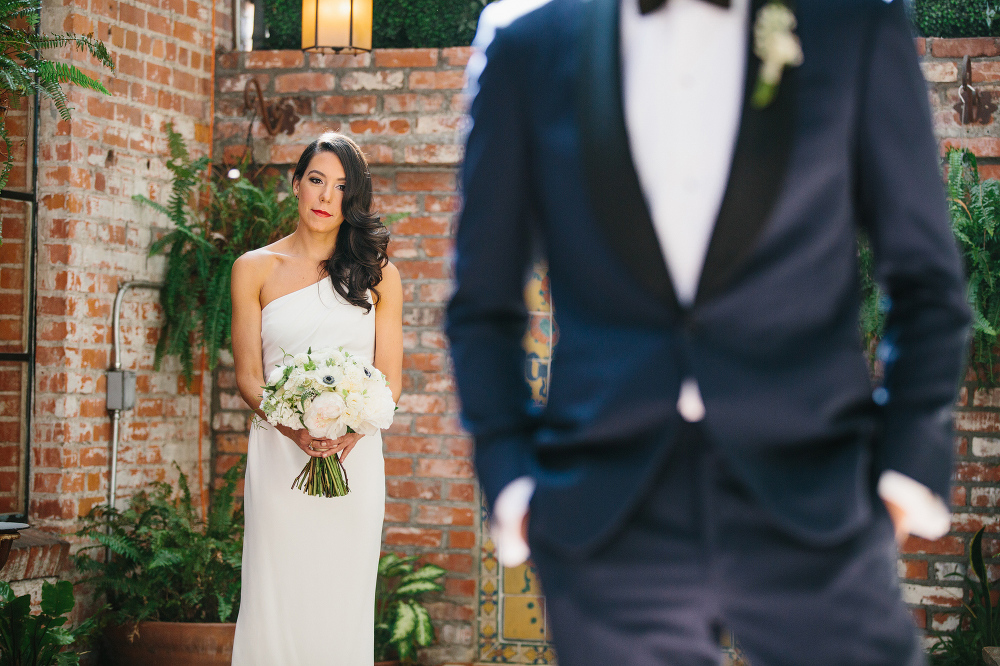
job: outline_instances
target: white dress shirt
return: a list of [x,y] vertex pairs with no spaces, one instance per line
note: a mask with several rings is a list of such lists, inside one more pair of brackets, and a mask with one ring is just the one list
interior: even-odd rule
[[[705,257],[727,184],[742,110],[749,0],[734,0],[728,9],[700,0],[671,0],[661,8],[646,15],[639,14],[638,0],[621,0],[620,17],[624,110],[633,161],[676,294],[682,307],[693,304]],[[884,472],[878,484],[879,495],[904,509],[904,531],[928,538],[941,537],[950,528],[950,515],[943,501],[920,483],[895,471]],[[536,484],[528,477],[520,477],[503,488],[493,509],[492,534],[501,564],[515,567],[530,555],[521,533],[521,525]],[[480,54],[470,59],[469,77],[472,90],[486,60],[482,54],[498,27],[486,10],[505,24],[543,4],[547,0],[503,0],[488,5],[481,18],[474,45]],[[686,421],[695,422],[705,417],[705,409],[694,377],[683,381],[676,410]]]

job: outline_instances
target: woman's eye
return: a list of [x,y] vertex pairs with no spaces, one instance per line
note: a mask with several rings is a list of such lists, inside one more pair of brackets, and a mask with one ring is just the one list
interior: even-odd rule
[[347,188],[346,187],[344,184],[338,184],[337,186],[336,184],[336,189],[343,191]]
[[316,177],[312,177],[311,179],[310,177],[310,182],[317,185],[321,185],[322,184],[322,180]]

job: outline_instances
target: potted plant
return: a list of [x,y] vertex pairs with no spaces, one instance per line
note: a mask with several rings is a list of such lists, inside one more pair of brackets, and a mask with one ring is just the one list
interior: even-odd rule
[[[78,535],[98,542],[77,554],[76,563],[96,593],[108,602],[103,643],[105,657],[111,664],[151,666],[155,664],[229,664],[240,596],[243,531],[243,510],[234,500],[235,487],[242,474],[242,465],[236,465],[224,475],[221,487],[214,493],[207,519],[200,520],[193,505],[186,477],[180,473],[177,498],[169,484],[160,482],[134,496],[124,512],[108,506],[95,507],[86,518]],[[105,547],[110,556],[101,558]]]
[[943,632],[933,632],[938,638],[929,651],[932,666],[965,666],[982,663],[986,648],[995,648],[1000,642],[1000,610],[993,596],[984,557],[982,540],[985,528],[979,528],[969,545],[969,568],[976,575],[975,580],[967,574],[952,573],[948,575],[962,578],[969,591],[968,600],[963,606],[959,625],[954,630]]
[[0,580],[0,666],[76,666],[81,654],[67,647],[87,638],[96,626],[92,617],[73,629],[64,626],[75,604],[73,586],[69,581],[60,581],[54,584],[45,581],[42,585],[40,612],[32,615],[30,594],[16,596],[8,584]]
[[[418,647],[430,645],[436,637],[429,613],[419,600],[422,595],[444,589],[439,580],[447,572],[442,568],[431,563],[416,564],[417,556],[401,557],[390,552],[380,558],[376,591],[375,640],[375,664],[387,665],[413,661]],[[399,661],[385,661],[393,656]]]

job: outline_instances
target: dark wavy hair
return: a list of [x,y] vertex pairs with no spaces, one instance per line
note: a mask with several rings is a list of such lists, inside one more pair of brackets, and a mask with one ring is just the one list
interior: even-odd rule
[[372,306],[365,294],[370,289],[374,300],[378,304],[380,295],[375,287],[382,280],[382,269],[388,262],[387,249],[390,233],[372,210],[372,183],[367,161],[358,145],[346,135],[328,131],[307,146],[298,160],[292,176],[293,185],[302,179],[311,160],[317,153],[330,152],[337,156],[345,172],[345,186],[341,208],[344,219],[337,236],[335,250],[322,266],[331,279],[335,290],[347,301],[370,312]]

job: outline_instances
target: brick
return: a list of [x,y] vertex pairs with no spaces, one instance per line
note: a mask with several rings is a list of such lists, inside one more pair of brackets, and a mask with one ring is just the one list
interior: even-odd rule
[[438,565],[450,572],[459,573],[472,573],[473,559],[471,555],[463,553],[428,553],[421,558],[421,560]]
[[359,146],[366,157],[369,164],[390,164],[394,162],[393,149],[389,146],[378,144],[360,144]]
[[475,597],[476,591],[476,580],[460,580],[445,578],[445,595],[456,597],[467,597],[471,598]]
[[928,577],[928,562],[925,560],[914,560],[908,559],[899,561],[900,566],[900,570],[899,574],[901,578],[910,579],[926,580]]
[[428,524],[443,525],[472,526],[474,523],[474,514],[473,510],[468,508],[433,505],[424,504],[419,507],[416,522]]
[[287,69],[302,68],[305,59],[303,52],[299,50],[266,50],[262,51],[252,51],[245,54],[245,68],[250,69]]
[[971,69],[971,77],[973,83],[991,82],[1000,80],[1000,62],[992,61],[983,62],[979,61],[973,61]]
[[900,552],[907,554],[957,555],[961,556],[965,554],[965,544],[964,540],[957,536],[949,535],[936,540],[932,541],[913,536],[909,537],[900,548]]
[[363,120],[354,120],[350,122],[350,131],[355,134],[380,134],[401,135],[409,133],[410,129],[410,124],[407,119],[379,120],[365,119]]
[[955,478],[961,481],[982,481],[993,482],[1000,481],[1000,466],[975,462],[960,462],[956,465],[955,474]]
[[440,500],[441,498],[440,482],[394,479],[387,479],[386,484],[387,495],[392,498],[403,499]]
[[428,261],[401,261],[395,264],[404,280],[411,279],[445,279],[450,277],[450,266],[441,260],[430,260]]
[[410,476],[413,472],[413,461],[408,458],[400,458],[386,457],[384,461],[385,467],[385,472],[386,476]]
[[924,77],[928,82],[939,83],[949,83],[958,81],[958,68],[956,64],[951,62],[922,61],[921,66]]
[[404,161],[408,164],[443,164],[456,165],[461,161],[463,152],[462,147],[456,144],[418,144],[404,147]]
[[377,97],[370,95],[352,95],[348,96],[336,95],[315,97],[316,112],[325,115],[369,115],[376,113],[377,103]]
[[422,116],[418,118],[414,132],[420,134],[456,134],[462,127],[465,121],[462,115],[436,115],[432,116]]
[[441,459],[426,459],[419,459],[415,476],[420,477],[443,478],[473,478],[474,474],[471,462],[467,460]]
[[995,457],[1000,456],[1000,439],[994,438],[972,437],[972,454],[978,457]]
[[456,188],[456,173],[450,171],[405,171],[397,173],[395,180],[397,189],[401,191],[430,192],[453,192]]
[[473,47],[451,47],[442,49],[442,55],[449,66],[456,67],[465,68],[469,59],[474,51]]
[[437,372],[444,368],[444,355],[440,353],[409,353],[404,355],[403,366],[404,370],[415,369],[423,371]]
[[358,68],[369,67],[371,63],[371,53],[351,54],[333,54],[329,53],[325,54],[310,52],[308,66],[311,69],[331,69]]
[[439,530],[409,527],[396,527],[390,526],[385,529],[384,544],[388,546],[411,546],[440,547],[442,542],[443,532]]
[[458,530],[451,530],[449,533],[449,547],[457,549],[471,549],[475,547],[476,543],[476,533],[472,531]]
[[398,409],[405,413],[434,414],[445,413],[447,406],[447,402],[443,396],[424,394],[418,394],[410,393],[402,395],[397,404]]
[[409,454],[436,454],[441,452],[441,443],[439,439],[432,437],[419,437],[392,435],[387,434],[383,438],[386,452],[390,453]]
[[903,599],[906,603],[923,605],[956,607],[962,604],[962,588],[956,587],[921,585],[910,583],[902,583],[901,587]]
[[410,49],[381,49],[374,51],[375,68],[381,68],[435,67],[438,62],[438,50],[430,48],[412,48]]
[[1000,39],[992,37],[982,37],[978,38],[960,38],[956,39],[934,38],[931,42],[931,52],[934,57],[941,58],[961,58],[968,55],[974,58],[981,57],[995,57],[1000,56]]
[[926,50],[927,39],[918,37],[914,39],[914,45],[917,52],[918,56],[922,56],[926,55],[927,48]]
[[464,72],[460,70],[446,70],[444,71],[419,71],[411,72],[409,78],[409,88],[412,90],[427,89],[462,89],[464,86]]
[[444,236],[449,234],[451,229],[451,221],[443,217],[424,217],[411,216],[398,220],[392,224],[391,230],[394,235],[439,236]]
[[1000,157],[1000,138],[992,137],[970,137],[960,139],[944,138],[940,144],[941,153],[942,155],[950,148],[967,148],[979,157]]
[[439,213],[456,212],[460,210],[461,204],[461,199],[457,196],[447,196],[429,195],[424,198],[424,210],[428,213]]
[[352,72],[342,75],[340,81],[340,88],[345,91],[370,90],[388,90],[399,89],[403,87],[404,75],[402,71],[381,71],[373,73],[365,72]]
[[381,213],[390,213],[415,212],[418,207],[418,201],[416,195],[391,195],[381,194],[373,196],[373,207]]
[[308,91],[331,91],[335,88],[336,78],[333,74],[317,72],[305,72],[301,73],[281,74],[274,77],[274,92],[279,93],[290,93]]
[[385,506],[385,519],[387,522],[406,523],[410,521],[411,509],[410,505],[406,504],[387,502]]
[[964,487],[952,487],[951,505],[957,507],[966,505],[967,501],[967,489]]

